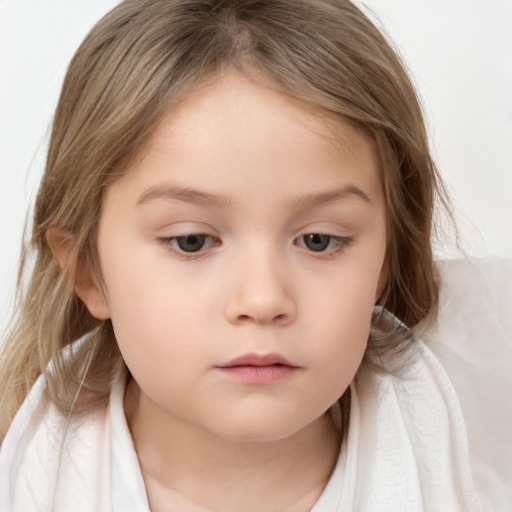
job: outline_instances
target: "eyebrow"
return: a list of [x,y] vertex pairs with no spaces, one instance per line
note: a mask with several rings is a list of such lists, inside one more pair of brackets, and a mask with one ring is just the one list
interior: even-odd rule
[[330,191],[308,194],[298,197],[293,203],[293,207],[299,210],[307,210],[327,203],[354,198],[361,199],[368,204],[372,204],[372,202],[368,195],[359,188],[353,185],[347,185],[340,188]]
[[[136,202],[137,205],[143,204],[153,200],[162,199],[177,200],[206,207],[227,207],[231,206],[233,202],[229,198],[186,187],[176,187],[164,185],[158,185],[148,189],[139,196]],[[300,210],[307,210],[327,203],[354,198],[358,198],[370,204],[373,204],[368,195],[364,193],[361,189],[353,185],[347,185],[337,189],[316,193],[306,194],[294,199],[291,206],[295,209]]]
[[216,195],[206,192],[186,187],[175,187],[163,185],[159,185],[150,188],[141,194],[136,201],[137,205],[143,204],[150,201],[158,199],[179,200],[185,202],[207,207],[226,207],[231,205],[232,201],[225,197]]

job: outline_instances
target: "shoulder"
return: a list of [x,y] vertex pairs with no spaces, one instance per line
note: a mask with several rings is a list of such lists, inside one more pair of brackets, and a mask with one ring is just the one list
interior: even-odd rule
[[110,466],[106,462],[110,453],[110,441],[107,408],[99,407],[82,416],[66,416],[51,401],[47,391],[45,375],[41,375],[35,383],[12,422],[0,449],[0,510],[50,510],[52,503],[58,503],[57,509],[81,511],[90,510],[108,510],[99,506],[101,499],[110,494]]
[[460,402],[467,430],[472,468],[476,486],[492,510],[504,510],[512,501],[512,388],[512,261],[501,259],[468,259],[438,262],[440,279],[440,306],[438,320],[422,337],[443,365],[451,380]]

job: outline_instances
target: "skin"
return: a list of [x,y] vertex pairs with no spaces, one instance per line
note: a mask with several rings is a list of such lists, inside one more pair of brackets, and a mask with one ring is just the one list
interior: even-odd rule
[[[372,310],[385,283],[386,211],[372,142],[346,123],[328,121],[308,106],[230,71],[196,89],[183,103],[169,111],[143,155],[130,170],[105,191],[97,240],[105,294],[92,277],[76,291],[96,318],[111,318],[122,355],[134,378],[127,387],[125,409],[146,484],[151,510],[164,510],[171,491],[212,510],[228,512],[245,511],[310,510],[326,485],[338,457],[338,435],[325,413],[345,391],[360,365],[366,346]],[[225,376],[216,366],[249,353],[279,353],[297,367],[288,378],[269,384],[246,384]],[[188,234],[207,234],[204,246],[196,252],[184,252],[178,243]],[[305,234],[329,234],[327,248],[313,251],[306,243]],[[207,198],[190,193],[190,189],[208,194]]]

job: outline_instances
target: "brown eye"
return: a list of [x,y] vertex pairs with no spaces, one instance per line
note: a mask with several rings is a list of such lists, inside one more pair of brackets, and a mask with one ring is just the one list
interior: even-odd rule
[[184,259],[192,259],[208,253],[210,249],[220,246],[222,244],[221,240],[214,236],[206,234],[196,233],[192,233],[184,235],[159,238],[158,240],[164,247]]
[[175,238],[177,247],[184,252],[191,253],[199,251],[203,248],[205,244],[207,239],[207,235],[199,234],[189,234],[191,235],[181,236]]
[[320,252],[324,251],[329,247],[332,236],[328,235],[316,233],[312,233],[303,236],[304,245],[309,249],[315,252]]
[[351,246],[352,242],[352,238],[325,234],[321,233],[309,233],[299,237],[295,240],[295,244],[309,251],[316,253],[323,253],[327,256],[332,256],[342,252]]

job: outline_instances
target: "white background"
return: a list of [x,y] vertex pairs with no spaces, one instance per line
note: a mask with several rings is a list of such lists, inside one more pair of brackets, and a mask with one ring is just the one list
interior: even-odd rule
[[[478,256],[512,256],[512,234],[510,226],[512,211],[512,0],[368,0],[363,3],[371,8],[396,44],[411,71],[425,106],[436,161],[453,194],[464,246],[468,253]],[[0,330],[4,327],[11,308],[23,226],[28,206],[32,203],[42,171],[48,129],[66,67],[74,51],[94,22],[115,4],[117,0],[0,0]],[[452,255],[447,247],[439,251],[440,256]]]

